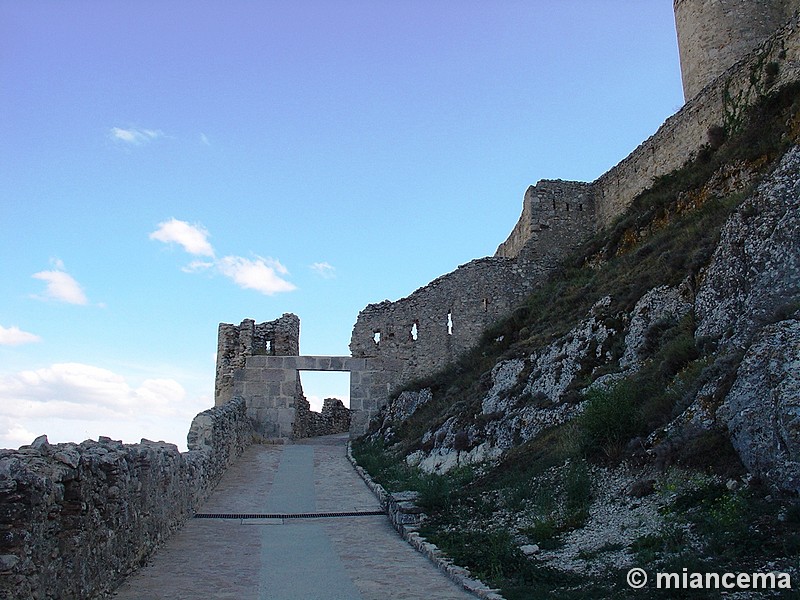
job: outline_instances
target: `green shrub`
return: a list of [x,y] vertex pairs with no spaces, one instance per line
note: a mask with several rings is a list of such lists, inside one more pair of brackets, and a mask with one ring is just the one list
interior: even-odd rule
[[470,466],[464,466],[452,470],[443,475],[419,473],[412,489],[416,489],[420,494],[418,501],[419,506],[428,512],[437,512],[449,510],[453,505],[459,501],[466,488],[473,480],[475,476],[474,469]]
[[608,390],[591,390],[587,395],[588,401],[583,413],[579,416],[579,424],[584,434],[583,452],[592,457],[599,456],[608,461],[615,461],[620,458],[628,441],[636,436],[640,421],[639,412],[635,402],[635,395],[633,387],[628,380],[624,380]]

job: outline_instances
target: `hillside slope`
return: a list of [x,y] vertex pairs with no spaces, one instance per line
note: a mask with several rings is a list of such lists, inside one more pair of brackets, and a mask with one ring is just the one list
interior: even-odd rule
[[506,597],[596,597],[642,593],[627,589],[623,576],[632,565],[665,571],[786,571],[800,584],[800,271],[800,90],[789,86],[752,109],[738,131],[711,128],[708,144],[696,159],[640,195],[626,213],[573,256],[510,317],[487,331],[481,346],[433,378],[415,383],[393,399],[354,450],[359,461],[389,489],[418,489],[427,515],[423,534],[480,577],[501,588]]

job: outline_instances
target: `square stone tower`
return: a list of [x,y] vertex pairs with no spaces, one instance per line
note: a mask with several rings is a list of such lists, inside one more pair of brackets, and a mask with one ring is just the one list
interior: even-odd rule
[[300,320],[295,314],[287,313],[276,320],[257,324],[251,319],[246,319],[238,326],[221,322],[218,331],[218,343],[216,364],[215,405],[221,405],[230,400],[233,390],[233,375],[235,370],[244,368],[247,357],[259,355],[276,356],[299,356]]

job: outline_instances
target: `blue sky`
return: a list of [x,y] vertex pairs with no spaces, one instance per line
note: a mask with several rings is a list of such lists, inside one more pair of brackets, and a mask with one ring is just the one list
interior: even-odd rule
[[[272,320],[289,311],[300,316],[302,354],[346,354],[355,317],[367,303],[398,299],[468,260],[493,254],[518,220],[525,188],[543,178],[589,181],[611,168],[683,104],[671,0],[383,1],[47,1],[0,0],[0,447],[17,447],[46,432],[52,441],[78,441],[104,434],[121,440],[164,439],[183,447],[192,415],[212,405],[217,323]],[[303,375],[306,394],[314,400],[346,393],[346,381],[329,377],[317,381]]]

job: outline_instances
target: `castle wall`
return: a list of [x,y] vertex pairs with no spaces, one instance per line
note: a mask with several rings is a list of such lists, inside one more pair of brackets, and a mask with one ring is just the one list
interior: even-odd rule
[[400,367],[391,381],[391,391],[414,378],[428,375],[445,366],[476,345],[486,328],[510,312],[531,289],[531,285],[513,259],[496,257],[476,260],[461,266],[455,271],[439,278],[405,298],[394,302],[387,301],[369,305],[359,313],[351,338],[350,349],[353,357],[379,357],[399,363]]
[[[800,20],[796,15],[779,32],[742,57],[743,50],[737,50],[740,60],[718,78],[715,85],[706,86],[627,157],[592,183],[545,180],[526,190],[521,217],[506,241],[500,245],[493,259],[474,260],[400,300],[370,305],[360,312],[353,330],[350,347],[353,356],[379,356],[397,361],[402,366],[391,381],[392,392],[416,378],[430,376],[476,345],[486,327],[508,314],[564,257],[597,231],[609,225],[628,208],[637,195],[651,187],[655,180],[683,166],[708,143],[709,129],[719,125],[731,130],[738,126],[746,109],[765,95],[787,83],[800,81]],[[691,0],[678,0],[676,17],[688,28],[690,4],[699,9],[691,17],[701,20],[705,4]],[[789,11],[800,5],[800,0],[789,0],[780,10]],[[735,21],[736,15],[723,12],[722,16]],[[725,22],[712,24],[725,30]],[[744,10],[744,3],[736,2],[738,9]]]
[[247,413],[259,435],[271,438],[303,437],[310,434],[308,420],[304,421],[307,404],[301,390],[299,371],[350,371],[350,433],[355,436],[365,433],[369,420],[388,402],[390,383],[398,369],[396,365],[379,357],[295,356],[252,356],[247,358],[244,368],[236,371],[234,392],[236,397],[244,398],[247,406]]
[[583,239],[594,230],[594,194],[592,186],[586,183],[558,180],[542,180],[534,186],[529,187],[524,196],[522,214],[517,224],[505,242],[499,245],[495,257],[517,258],[531,240],[537,240],[541,234],[546,236],[548,231],[556,230],[563,240],[563,248],[553,248],[562,255],[572,244],[574,239]]
[[636,196],[651,186],[656,178],[668,174],[684,165],[708,142],[708,131],[713,126],[736,128],[747,108],[772,91],[786,84],[800,81],[800,20],[796,16],[777,33],[721,75],[715,85],[706,87],[663,124],[656,133],[645,141],[626,158],[594,182],[597,222],[598,229],[606,226],[626,210]]
[[199,414],[193,422],[188,438],[189,452],[180,453],[175,445],[144,440],[139,444],[123,444],[103,437],[98,441],[50,445],[44,436],[18,450],[0,450],[0,528],[3,532],[0,548],[0,598],[92,598],[117,586],[125,575],[143,564],[151,553],[186,519],[191,516],[217,483],[228,466],[253,440],[243,400],[238,399]]
[[215,395],[215,405],[222,405],[233,397],[233,380],[235,371],[244,368],[247,357],[256,355],[295,356],[299,354],[300,321],[296,315],[288,313],[276,320],[257,324],[251,319],[245,319],[239,326],[223,323],[219,324],[216,366]]

